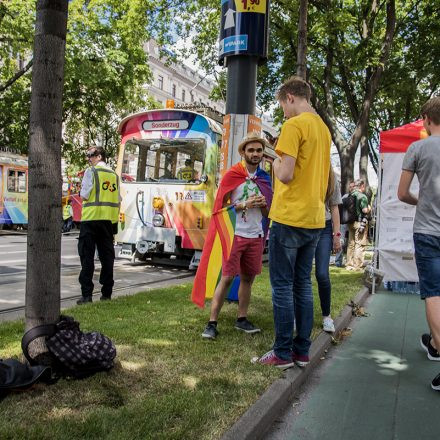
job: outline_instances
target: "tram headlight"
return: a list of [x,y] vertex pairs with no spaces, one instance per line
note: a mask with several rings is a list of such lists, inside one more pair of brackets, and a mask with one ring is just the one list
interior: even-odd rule
[[200,177],[200,181],[203,183],[206,183],[208,180],[208,176],[205,174]]
[[164,225],[165,221],[165,219],[163,215],[161,214],[155,214],[152,219],[153,226],[156,227],[160,227]]

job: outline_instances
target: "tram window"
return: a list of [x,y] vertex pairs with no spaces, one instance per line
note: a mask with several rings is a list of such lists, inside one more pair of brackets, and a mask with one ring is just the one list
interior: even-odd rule
[[166,138],[168,139],[146,140],[135,140],[136,144],[132,143],[126,143],[123,161],[122,173],[129,176],[130,181],[173,181],[180,182],[184,181],[196,183],[203,172],[206,143],[203,139],[190,139]]
[[11,192],[25,193],[27,185],[26,184],[26,172],[24,171],[13,170],[9,169],[8,171],[7,186],[8,191]]

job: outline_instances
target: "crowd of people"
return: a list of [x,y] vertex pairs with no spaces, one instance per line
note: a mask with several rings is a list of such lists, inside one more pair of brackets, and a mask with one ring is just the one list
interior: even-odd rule
[[[255,133],[246,136],[238,146],[242,161],[230,168],[220,182],[214,210],[233,205],[237,216],[231,254],[223,259],[222,273],[211,303],[210,317],[202,334],[202,338],[215,339],[218,335],[217,322],[224,300],[235,277],[240,276],[238,316],[234,327],[246,333],[257,333],[261,330],[247,318],[254,278],[261,273],[263,251],[270,220],[269,249],[269,266],[275,335],[272,348],[257,360],[261,364],[284,368],[296,365],[303,367],[308,364],[313,324],[313,303],[311,275],[314,260],[324,331],[335,332],[331,313],[331,285],[329,273],[330,253],[336,253],[335,265],[342,266],[343,248],[341,240],[348,231],[346,270],[363,270],[371,209],[363,179],[349,183],[348,193],[341,197],[340,185],[331,166],[330,157],[331,135],[326,125],[310,103],[311,90],[309,84],[299,77],[292,77],[279,87],[277,98],[286,118],[274,147],[277,157],[273,163],[274,182],[273,189],[267,185],[270,177],[260,167],[267,141]],[[437,96],[423,106],[421,114],[429,137],[411,145],[405,156],[398,194],[400,201],[417,206],[414,228],[415,255],[420,282],[421,297],[425,300],[427,320],[431,332],[423,334],[420,341],[430,360],[440,361],[440,285],[440,181],[436,178],[440,173],[440,100]],[[96,248],[102,265],[100,277],[102,288],[101,300],[108,300],[112,296],[114,255],[113,236],[118,220],[120,201],[118,176],[105,164],[105,151],[99,147],[91,147],[86,154],[91,166],[84,175],[80,195],[84,202],[78,247],[82,268],[79,279],[83,295],[78,304],[92,302],[94,258]],[[420,192],[417,197],[409,191],[414,175],[420,180]],[[194,176],[193,166],[189,161],[181,172],[183,180]],[[432,389],[440,390],[440,373],[432,382]],[[70,219],[70,205],[65,208],[65,220]]]

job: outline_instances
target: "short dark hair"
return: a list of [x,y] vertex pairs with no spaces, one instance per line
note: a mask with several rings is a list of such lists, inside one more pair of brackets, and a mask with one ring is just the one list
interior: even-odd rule
[[427,117],[436,125],[440,125],[440,96],[436,96],[438,97],[434,97],[429,100],[423,105],[421,109],[421,113],[422,117]]
[[192,162],[191,159],[186,159],[185,162],[186,167],[187,166],[191,165]]
[[276,98],[281,101],[287,101],[287,93],[297,97],[305,99],[309,102],[311,95],[311,90],[310,86],[306,81],[301,78],[297,76],[292,76],[280,86],[277,93]]
[[106,152],[104,148],[100,146],[92,146],[88,148],[91,149],[93,148],[95,150],[94,155],[96,156],[101,155],[102,161],[106,162]]

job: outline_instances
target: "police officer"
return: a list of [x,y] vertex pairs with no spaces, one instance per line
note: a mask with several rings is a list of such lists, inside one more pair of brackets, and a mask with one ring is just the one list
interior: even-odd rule
[[195,169],[192,166],[192,164],[191,159],[186,159],[185,162],[185,167],[181,168],[178,172],[178,179],[181,180],[185,180],[190,181],[195,179],[196,173]]
[[73,221],[73,210],[71,204],[71,200],[69,199],[63,209],[63,220],[64,224],[63,225],[63,232],[68,232],[71,230]]
[[114,283],[113,276],[113,270],[115,255],[113,243],[113,235],[117,230],[120,203],[119,182],[118,176],[105,163],[105,150],[101,147],[90,147],[86,154],[91,167],[86,170],[82,181],[80,195],[83,201],[81,223],[78,245],[78,250],[82,267],[79,277],[82,293],[82,298],[78,300],[77,304],[92,302],[95,247],[97,248],[101,266],[101,271],[99,281],[102,286],[101,291],[101,300],[110,300]]

